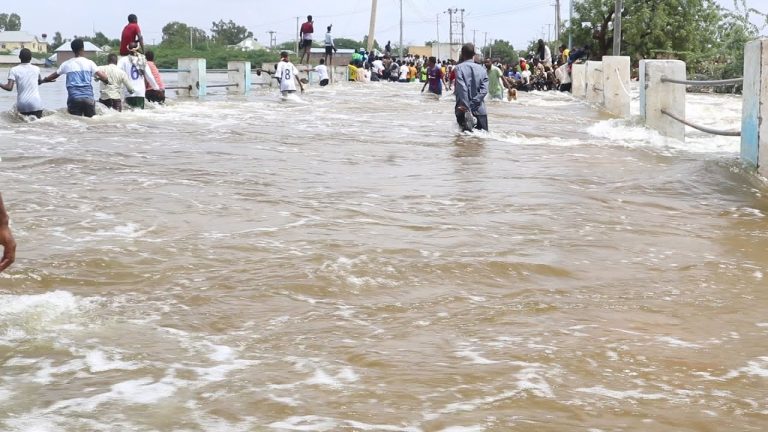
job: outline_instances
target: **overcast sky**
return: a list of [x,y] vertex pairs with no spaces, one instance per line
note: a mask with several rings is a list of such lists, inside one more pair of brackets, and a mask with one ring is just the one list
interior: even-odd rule
[[[327,1],[291,0],[268,1],[258,0],[216,0],[209,2],[170,0],[132,0],[129,8],[121,9],[123,2],[96,0],[71,0],[67,1],[23,2],[3,2],[2,12],[16,12],[21,16],[23,30],[39,35],[46,32],[51,37],[59,30],[66,39],[76,35],[89,35],[99,30],[111,38],[117,38],[126,22],[128,13],[136,13],[147,43],[160,43],[162,36],[161,28],[168,22],[178,21],[210,31],[212,21],[231,20],[248,28],[266,46],[269,42],[268,30],[276,31],[277,43],[296,38],[296,16],[303,22],[308,14],[314,15],[317,33],[324,33],[325,25],[334,24],[334,37],[347,37],[359,40],[367,34],[370,16],[371,0],[331,0]],[[525,48],[530,40],[554,38],[552,26],[555,20],[554,0],[402,0],[404,20],[404,44],[409,45],[422,45],[425,41],[437,39],[439,22],[440,41],[448,41],[449,27],[448,8],[465,9],[464,39],[482,46],[486,40],[501,39],[511,41],[516,49]],[[395,46],[399,39],[399,0],[378,0],[376,39],[383,45],[390,39]],[[747,0],[748,5],[764,12],[768,11],[768,0]],[[561,18],[568,20],[569,0],[561,0]],[[722,5],[732,9],[733,0],[716,0]]]

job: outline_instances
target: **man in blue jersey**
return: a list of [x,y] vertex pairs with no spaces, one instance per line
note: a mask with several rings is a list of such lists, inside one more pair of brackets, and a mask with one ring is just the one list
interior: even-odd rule
[[76,39],[71,42],[71,48],[75,57],[65,62],[59,67],[57,71],[45,78],[42,82],[50,82],[55,81],[60,75],[66,75],[66,86],[68,93],[67,108],[70,115],[92,117],[95,115],[95,99],[92,82],[94,76],[104,83],[109,84],[108,77],[104,73],[97,70],[97,65],[91,60],[84,56],[84,43],[82,39]]

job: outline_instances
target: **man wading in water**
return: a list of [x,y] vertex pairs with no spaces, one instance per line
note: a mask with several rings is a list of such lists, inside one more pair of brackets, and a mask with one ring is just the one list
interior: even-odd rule
[[1,259],[0,257],[0,272],[1,272],[10,266],[15,260],[16,243],[11,233],[9,226],[9,217],[5,209],[2,197],[0,193],[0,244],[3,248],[3,254]]
[[485,67],[474,62],[475,47],[471,42],[462,46],[460,62],[454,69],[455,73],[455,95],[456,99],[455,112],[457,121],[464,131],[470,131],[477,129],[488,131],[488,124],[487,113],[484,99],[488,92],[488,77]]

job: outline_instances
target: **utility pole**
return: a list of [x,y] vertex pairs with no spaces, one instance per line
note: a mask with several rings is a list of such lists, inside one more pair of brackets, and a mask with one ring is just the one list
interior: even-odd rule
[[[485,52],[485,49],[488,47],[487,42],[488,32],[482,32],[484,33],[484,37],[483,52]],[[490,53],[489,56],[490,58]]]
[[561,24],[560,13],[560,0],[555,0],[555,37],[558,41],[559,43],[560,35]]
[[461,44],[464,45],[464,29],[465,31],[464,15],[465,9],[460,9],[461,15]]
[[550,42],[551,40],[551,30],[552,24],[551,23],[547,24],[547,26],[548,30],[547,31],[547,42]]
[[192,27],[189,27],[190,34],[190,49],[193,49],[193,38]]
[[296,34],[295,51],[296,55],[299,55],[299,41],[300,37],[299,24],[300,17],[296,16]]
[[622,23],[621,18],[621,13],[623,8],[623,4],[622,0],[616,0],[615,6],[614,19],[614,30],[613,53],[614,56],[621,56],[621,43],[622,31],[621,27]]
[[436,20],[437,36],[437,40],[436,38],[437,44],[437,58],[439,61],[440,57],[440,41],[439,22],[439,18],[440,14],[436,14]]
[[270,45],[269,43],[270,48],[274,48],[276,41],[276,35],[275,37],[276,31],[269,31],[267,32],[270,36]]
[[570,5],[569,10],[569,27],[571,28],[569,32],[568,45],[568,49],[570,50],[572,49],[573,33],[573,6],[574,0],[569,0]]
[[368,44],[367,48],[368,52],[372,52],[374,44],[375,39],[374,38],[376,19],[377,9],[377,0],[372,0],[371,14],[370,21],[368,39]]
[[403,56],[403,0],[400,0],[400,31],[399,52],[399,56],[402,62]]

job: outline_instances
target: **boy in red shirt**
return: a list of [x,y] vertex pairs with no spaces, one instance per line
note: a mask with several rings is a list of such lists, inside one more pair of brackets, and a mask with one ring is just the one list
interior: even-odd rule
[[120,56],[126,56],[130,54],[128,46],[133,42],[137,42],[141,48],[141,52],[144,52],[144,48],[143,39],[140,28],[137,22],[137,16],[131,13],[128,17],[128,23],[124,28],[121,35]]

